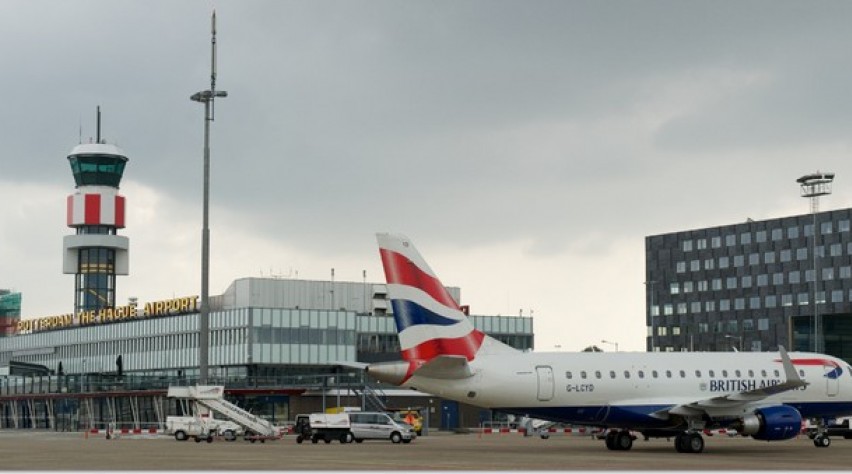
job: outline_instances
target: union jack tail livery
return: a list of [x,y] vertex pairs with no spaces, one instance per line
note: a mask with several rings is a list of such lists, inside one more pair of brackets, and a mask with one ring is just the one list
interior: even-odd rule
[[402,358],[409,363],[406,378],[429,362],[432,371],[439,370],[449,377],[452,372],[466,376],[466,363],[472,361],[482,351],[490,353],[516,350],[493,339],[476,329],[407,237],[397,234],[382,234],[377,235],[387,285],[400,342]]

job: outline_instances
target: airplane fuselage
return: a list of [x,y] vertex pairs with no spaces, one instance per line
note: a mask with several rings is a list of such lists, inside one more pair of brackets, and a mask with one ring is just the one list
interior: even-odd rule
[[[448,383],[445,379],[427,378],[414,374],[404,385],[437,395],[478,406],[555,421],[595,426],[664,428],[677,426],[678,418],[653,415],[671,407],[777,385],[785,382],[785,373],[778,353],[532,353],[481,355],[469,363],[473,376]],[[820,354],[789,353],[796,371],[808,385],[757,400],[753,404],[731,403],[721,399],[703,407],[717,425],[751,412],[756,407],[784,404],[796,408],[804,418],[813,417],[839,416],[852,413],[852,371],[844,361]]]

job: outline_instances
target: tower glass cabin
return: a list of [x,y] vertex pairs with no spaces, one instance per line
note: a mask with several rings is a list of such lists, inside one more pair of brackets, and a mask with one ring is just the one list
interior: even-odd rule
[[119,185],[128,159],[118,147],[106,143],[82,144],[74,148],[68,158],[76,184],[76,192],[67,198],[67,225],[76,230],[76,234],[64,237],[63,273],[75,275],[75,314],[85,311],[94,311],[115,306],[116,275],[127,275],[129,271],[128,249],[129,243],[127,237],[117,235],[117,230],[125,227],[125,197],[118,194]]

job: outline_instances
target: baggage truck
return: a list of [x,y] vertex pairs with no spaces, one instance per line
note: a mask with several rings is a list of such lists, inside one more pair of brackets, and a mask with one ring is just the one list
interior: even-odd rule
[[337,439],[341,443],[350,443],[354,440],[350,427],[349,413],[313,413],[308,415],[306,420],[304,415],[298,415],[296,420],[297,442],[300,443],[309,438],[312,443],[317,443],[321,440],[328,444]]

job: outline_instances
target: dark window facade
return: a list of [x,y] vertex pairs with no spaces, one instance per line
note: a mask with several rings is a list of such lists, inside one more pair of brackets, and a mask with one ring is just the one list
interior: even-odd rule
[[[852,325],[841,324],[837,318],[852,317],[852,273],[848,269],[852,263],[852,234],[848,223],[852,218],[852,208],[818,213],[816,227],[811,214],[685,231],[646,237],[646,323],[648,327],[647,348],[658,351],[726,351],[734,347],[740,350],[776,351],[779,345],[796,350],[813,350],[814,300],[823,319],[821,345],[826,353],[849,359],[852,355]],[[700,281],[725,282],[712,285],[708,291],[673,293],[670,288]],[[685,250],[683,242],[703,240],[725,242],[724,246]],[[714,260],[718,265],[694,269],[688,262]],[[667,307],[684,307],[689,309],[684,313],[663,311]],[[658,329],[680,327],[679,335]]]

